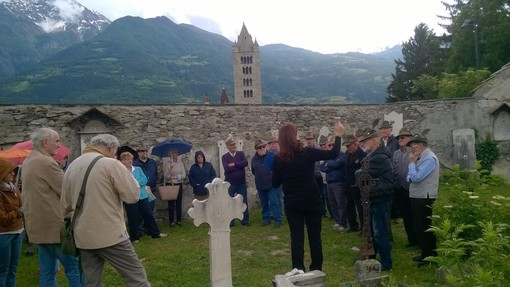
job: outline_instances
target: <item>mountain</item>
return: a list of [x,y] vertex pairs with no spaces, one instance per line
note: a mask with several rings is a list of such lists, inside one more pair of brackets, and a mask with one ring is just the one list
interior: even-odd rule
[[[68,104],[115,103],[147,104],[170,103],[202,103],[206,92],[211,103],[219,103],[220,92],[225,88],[229,97],[233,100],[232,42],[224,37],[186,24],[176,24],[164,16],[150,19],[127,16],[116,20],[100,29],[98,35],[77,40],[65,48],[36,59],[28,58],[36,63],[0,83],[0,103],[62,103]],[[386,88],[391,80],[391,74],[395,66],[394,61],[387,55],[352,53],[327,55],[279,44],[260,47],[263,103],[306,104],[321,104],[351,102],[360,103],[382,103],[386,96]],[[20,47],[30,47],[31,30],[18,34]],[[5,57],[0,47],[0,63],[13,61],[12,57]],[[33,28],[27,20],[16,24]]]
[[0,3],[0,39],[5,39],[0,42],[0,78],[9,78],[22,71],[27,70],[40,61],[70,46],[95,36],[111,22],[104,16],[88,9],[79,3],[73,0],[56,1],[52,0],[13,0]]

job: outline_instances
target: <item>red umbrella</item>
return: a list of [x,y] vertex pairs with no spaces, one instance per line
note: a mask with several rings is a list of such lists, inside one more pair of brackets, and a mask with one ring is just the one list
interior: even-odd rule
[[[57,160],[61,160],[68,156],[70,152],[70,149],[62,144],[59,144],[61,145],[57,148],[56,153],[53,157],[53,158]],[[31,140],[27,140],[16,144],[11,147],[10,149],[26,149],[31,150],[32,148],[32,142]]]
[[11,149],[13,148],[6,150],[1,150],[0,153],[0,158],[4,158],[10,161],[14,164],[19,166],[20,165],[21,165],[25,158],[30,154],[31,150],[27,149]]

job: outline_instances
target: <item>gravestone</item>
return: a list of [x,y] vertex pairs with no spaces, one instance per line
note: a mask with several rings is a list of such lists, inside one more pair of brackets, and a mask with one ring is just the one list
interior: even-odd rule
[[393,122],[392,127],[392,134],[395,136],[397,136],[400,130],[403,126],[403,114],[392,111],[392,112],[388,113],[390,114],[384,115],[384,120],[386,120],[390,122]]
[[458,129],[453,131],[454,157],[454,164],[459,164],[460,168],[465,169],[472,169],[476,162],[475,137],[475,133],[473,129]]
[[194,199],[188,213],[197,227],[203,223],[207,223],[210,227],[209,234],[210,238],[209,245],[210,277],[210,287],[232,287],[231,255],[230,244],[230,221],[236,218],[242,219],[244,210],[248,207],[243,202],[242,196],[238,195],[231,197],[228,193],[229,183],[224,181],[219,178],[215,178],[211,183],[206,184],[206,187],[209,191],[209,196],[205,201],[201,201]]
[[283,275],[276,275],[273,281],[273,287],[293,287],[297,286],[302,287],[326,287],[326,275],[323,271],[315,270],[306,273],[302,273],[289,276]]
[[369,210],[370,206],[369,195],[370,191],[375,184],[375,180],[368,174],[369,164],[367,157],[362,160],[362,167],[360,173],[356,175],[356,184],[361,192],[361,198],[363,210],[363,216],[362,239],[360,251],[361,259],[355,262],[355,277],[361,286],[376,286],[388,276],[381,276],[381,263],[374,259],[370,259],[370,256],[375,255],[372,242],[372,237],[370,229],[370,221]]

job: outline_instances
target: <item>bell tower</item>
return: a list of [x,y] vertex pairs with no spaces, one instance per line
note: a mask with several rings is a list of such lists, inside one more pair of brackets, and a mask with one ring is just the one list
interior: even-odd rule
[[234,100],[235,104],[262,104],[262,95],[260,65],[260,49],[257,40],[253,41],[251,36],[248,32],[244,22],[239,36],[236,43],[235,41],[232,49],[234,84]]

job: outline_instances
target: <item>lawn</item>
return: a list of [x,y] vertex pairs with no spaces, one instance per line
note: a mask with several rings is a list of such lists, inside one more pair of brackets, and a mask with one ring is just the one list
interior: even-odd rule
[[[145,235],[135,247],[137,253],[143,262],[153,287],[169,286],[190,287],[209,286],[209,253],[208,249],[209,239],[209,227],[205,224],[196,228],[188,218],[181,227],[170,227],[162,222],[158,223],[163,232],[169,233],[168,237],[160,239],[153,239]],[[250,211],[251,226],[247,227],[238,224],[231,229],[231,245],[233,286],[248,287],[269,287],[275,275],[283,274],[291,270],[289,230],[285,221],[281,228],[261,225],[260,209],[255,208]],[[323,219],[324,271],[327,275],[327,286],[338,286],[342,283],[354,281],[354,261],[359,255],[351,248],[360,246],[360,233],[339,233],[332,228],[333,220]],[[383,273],[390,276],[390,281],[410,286],[433,286],[435,281],[435,272],[434,267],[418,268],[411,259],[415,255],[419,254],[419,249],[405,248],[406,241],[403,223],[392,222],[394,240],[393,251],[393,270]],[[24,256],[24,245],[17,274],[17,286],[38,286],[38,265],[36,256],[28,257]],[[104,276],[104,286],[126,286],[112,267],[106,266]],[[58,274],[59,286],[68,286],[62,269]],[[306,249],[305,265],[309,265],[309,255]]]

